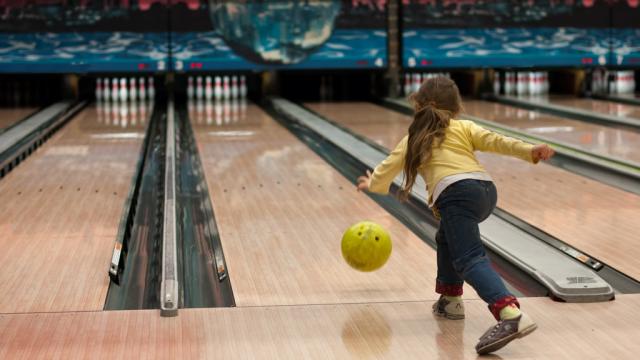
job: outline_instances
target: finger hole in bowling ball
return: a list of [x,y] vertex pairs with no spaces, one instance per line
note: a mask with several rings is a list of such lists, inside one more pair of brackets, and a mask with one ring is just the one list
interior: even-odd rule
[[377,235],[375,238],[376,241],[379,241],[379,237]]

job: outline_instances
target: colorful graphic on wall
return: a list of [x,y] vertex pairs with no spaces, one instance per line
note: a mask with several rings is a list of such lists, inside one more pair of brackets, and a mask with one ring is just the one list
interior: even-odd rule
[[71,5],[65,0],[0,0],[0,72],[101,72],[185,70],[242,70],[272,68],[382,68],[387,64],[386,1],[361,0],[345,1],[333,0],[302,1],[132,0],[80,0]]
[[616,52],[614,44],[628,44],[634,41],[635,30],[626,28],[616,35],[611,27],[610,15],[617,8],[627,11],[637,11],[637,1],[633,0],[503,0],[493,1],[471,0],[403,0],[403,65],[408,68],[504,67],[547,66],[596,66],[614,63],[612,53]]
[[318,68],[381,68],[387,65],[386,1],[354,1],[325,0],[321,1],[209,1],[208,12],[210,23],[207,28],[190,28],[183,16],[172,16],[172,23],[176,25],[172,37],[175,41],[174,55],[176,70],[209,70],[277,68],[309,69]]

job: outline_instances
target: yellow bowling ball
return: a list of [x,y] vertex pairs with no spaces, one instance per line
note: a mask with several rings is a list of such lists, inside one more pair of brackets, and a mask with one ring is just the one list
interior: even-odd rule
[[383,227],[377,224],[369,221],[362,221],[350,227],[343,235],[341,245],[343,257],[350,266],[360,271],[367,272],[373,271],[378,269],[384,265],[390,256],[392,249],[392,244],[390,236]]

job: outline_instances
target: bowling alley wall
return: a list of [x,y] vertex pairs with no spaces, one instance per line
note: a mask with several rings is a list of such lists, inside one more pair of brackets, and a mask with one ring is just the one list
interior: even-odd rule
[[[279,69],[386,69],[388,64],[387,0],[308,1],[134,0],[0,0],[0,73],[67,73],[232,71]],[[430,69],[481,68],[556,67],[640,67],[640,0],[397,0],[400,6],[401,51],[402,67],[407,70],[426,71]]]

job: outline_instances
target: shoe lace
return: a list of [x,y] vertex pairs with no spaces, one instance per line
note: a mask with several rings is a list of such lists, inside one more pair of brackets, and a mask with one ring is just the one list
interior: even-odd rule
[[492,329],[490,336],[493,337],[501,326],[503,322],[501,319]]

